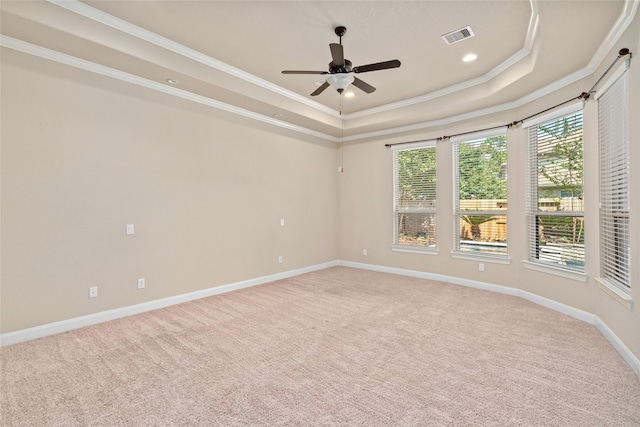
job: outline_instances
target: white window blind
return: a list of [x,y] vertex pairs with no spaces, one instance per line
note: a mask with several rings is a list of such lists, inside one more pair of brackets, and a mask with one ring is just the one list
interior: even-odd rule
[[627,73],[623,73],[598,99],[599,130],[600,205],[600,237],[601,279],[630,294],[630,267],[629,192],[629,172],[628,89]]
[[507,256],[507,145],[506,134],[495,134],[466,141],[453,140],[454,178],[454,251],[466,253],[472,255]]
[[405,248],[414,248],[427,250],[436,248],[436,151],[435,142],[428,143],[426,142],[406,149],[399,148],[394,150],[394,247]]
[[576,271],[584,271],[584,211],[583,188],[583,139],[582,110],[529,126],[529,141],[527,189],[528,260],[533,262]]

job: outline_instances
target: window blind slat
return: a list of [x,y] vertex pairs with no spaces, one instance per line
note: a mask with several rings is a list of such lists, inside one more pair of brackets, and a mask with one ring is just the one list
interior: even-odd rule
[[601,278],[625,292],[630,294],[630,262],[629,193],[629,148],[628,125],[628,89],[627,75],[624,71],[616,74],[615,80],[600,92],[598,100],[599,133],[600,203],[600,244]]
[[420,247],[435,247],[436,229],[436,147],[432,145],[425,146],[418,145],[418,148],[398,149],[394,150],[394,245]]
[[582,129],[582,111],[571,111],[564,115],[544,122],[539,121],[529,127],[528,168],[526,198],[527,220],[527,244],[529,261],[577,271],[584,271],[584,233],[583,164]]
[[475,140],[453,140],[454,170],[454,251],[462,251],[475,254],[502,256],[507,256],[507,142],[505,134],[495,132],[467,136]]

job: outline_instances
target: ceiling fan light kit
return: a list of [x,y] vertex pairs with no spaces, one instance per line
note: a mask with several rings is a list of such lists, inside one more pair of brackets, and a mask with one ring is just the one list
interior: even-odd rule
[[332,59],[328,66],[330,71],[283,70],[282,74],[312,74],[329,75],[325,81],[318,89],[311,93],[311,96],[317,96],[330,86],[334,87],[341,95],[347,87],[352,84],[367,93],[375,92],[376,88],[350,74],[353,73],[360,73],[400,67],[401,63],[398,59],[354,67],[353,68],[350,60],[344,58],[344,52],[342,44],[342,38],[346,32],[346,27],[342,26],[337,26],[334,31],[339,38],[340,44],[332,43],[329,45]]
[[355,77],[347,73],[338,73],[330,75],[327,79],[327,82],[332,86],[340,93],[344,91],[349,84],[353,83]]

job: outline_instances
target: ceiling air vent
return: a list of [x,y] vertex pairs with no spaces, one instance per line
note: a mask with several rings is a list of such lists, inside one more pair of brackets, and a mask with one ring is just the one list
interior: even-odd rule
[[445,41],[449,45],[460,41],[474,36],[473,30],[468,26],[461,29],[442,35],[442,37]]

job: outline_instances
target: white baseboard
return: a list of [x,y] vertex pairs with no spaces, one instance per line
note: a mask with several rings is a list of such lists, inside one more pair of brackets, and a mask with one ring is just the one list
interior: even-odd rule
[[547,298],[542,297],[520,289],[478,281],[437,274],[376,265],[342,261],[338,261],[339,265],[382,272],[427,279],[436,280],[459,285],[520,297],[542,306],[586,322],[591,324],[595,324],[595,315],[572,307]]
[[639,378],[640,380],[640,360],[629,349],[598,316],[595,316],[595,325],[602,334],[618,352],[629,365]]
[[298,269],[206,289],[97,313],[43,325],[0,335],[0,347],[100,323],[207,297],[279,280],[338,265],[355,268],[407,276],[440,281],[520,297],[537,304],[593,325],[597,328],[629,365],[640,379],[640,361],[603,321],[596,315],[520,289],[478,281],[425,272],[377,265],[337,260]]
[[338,265],[337,260],[311,266],[238,282],[151,301],[134,305],[51,323],[0,335],[0,347],[18,343],[104,322],[166,307],[198,299],[233,291],[270,282],[287,278],[314,271]]
[[595,326],[629,365],[640,380],[640,360],[631,351],[599,317],[593,314],[564,304],[520,289],[505,286],[431,273],[369,264],[345,261],[338,261],[338,265],[394,274],[440,281],[520,297],[536,304],[575,318]]

